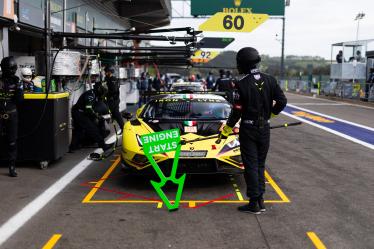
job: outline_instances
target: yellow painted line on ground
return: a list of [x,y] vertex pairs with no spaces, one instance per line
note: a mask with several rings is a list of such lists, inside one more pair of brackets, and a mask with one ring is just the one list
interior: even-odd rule
[[58,241],[62,236],[62,234],[54,234],[50,239],[43,247],[42,249],[51,249],[55,246]]
[[284,193],[281,189],[272,178],[268,173],[269,172],[265,171],[265,176],[268,181],[273,188],[280,197],[282,201],[286,203],[290,203],[291,202],[290,200]]
[[[115,203],[132,204],[157,204],[157,208],[162,208],[162,202],[150,200],[92,200],[93,197],[117,166],[120,162],[120,156],[115,161],[105,173],[98,182],[91,182],[96,184],[87,195],[83,200],[82,203],[101,204],[111,204]],[[265,200],[265,203],[281,204],[282,203],[290,203],[289,199],[275,182],[266,170],[265,172],[265,176],[267,180],[266,183],[269,183],[279,196],[282,200]],[[233,186],[238,197],[238,200],[222,200],[214,201],[214,203],[223,204],[235,204],[248,203],[244,199],[242,194],[236,183],[233,183]],[[193,204],[211,202],[211,200],[181,200],[180,203],[195,203]],[[231,182],[236,180],[230,175]]]
[[82,203],[87,203],[91,202],[92,197],[93,197],[105,181],[117,166],[120,162],[120,157],[118,157],[115,161],[105,173],[101,179],[96,184],[86,196],[83,200]]
[[[111,204],[116,203],[135,204],[156,204],[160,203],[159,201],[143,200],[92,200],[87,203],[96,204]],[[213,203],[224,204],[233,204],[248,203],[248,201],[244,200],[222,200],[218,201],[214,201]],[[188,203],[188,204],[192,202],[197,203],[204,203],[211,202],[211,200],[181,200],[180,203]],[[279,204],[286,203],[285,201],[281,200],[265,200],[265,203],[271,203],[275,204],[275,203]]]
[[319,238],[314,232],[307,232],[307,234],[310,239],[313,243],[316,248],[319,249],[327,249],[327,248]]
[[236,193],[237,195],[239,200],[241,201],[245,200],[244,199],[239,189],[237,191],[236,189]]
[[239,201],[243,201],[244,199],[238,186],[235,182],[235,179],[232,177],[230,177],[230,181],[231,180],[235,191],[239,200]]

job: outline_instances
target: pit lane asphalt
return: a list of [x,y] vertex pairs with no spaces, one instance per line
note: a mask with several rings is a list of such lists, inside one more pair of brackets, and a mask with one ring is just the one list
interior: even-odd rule
[[[374,243],[373,231],[374,209],[374,158],[372,150],[310,125],[304,125],[287,129],[273,130],[270,150],[267,163],[269,173],[285,194],[290,199],[290,203],[269,203],[267,213],[259,216],[239,213],[235,208],[240,204],[226,204],[220,203],[210,204],[196,209],[182,208],[177,212],[170,213],[163,208],[157,208],[157,204],[131,203],[81,203],[92,189],[81,183],[97,182],[114,162],[115,156],[104,162],[94,162],[38,213],[33,217],[0,247],[9,249],[40,248],[55,234],[62,234],[54,248],[316,248],[305,233],[313,231],[328,248],[371,248]],[[87,156],[90,150],[83,150],[77,153],[70,154],[43,171],[32,165],[20,165],[20,177],[16,179],[8,178],[5,174],[7,169],[0,166],[0,199],[0,225],[5,222]],[[314,99],[296,95],[288,94],[289,103],[311,110],[372,127],[374,123],[374,109],[348,105],[332,105],[338,103],[320,99]],[[185,197],[212,198],[234,193],[233,199],[237,198],[230,178],[225,176],[207,177],[189,177],[184,193]],[[154,197],[154,192],[150,187],[148,181],[137,177],[124,176],[117,166],[102,186],[108,189]],[[127,198],[99,189],[91,200],[122,200]],[[234,180],[244,197],[245,189],[242,177],[234,175]],[[273,124],[294,120],[282,114]],[[269,187],[266,199],[275,199],[278,195]]]

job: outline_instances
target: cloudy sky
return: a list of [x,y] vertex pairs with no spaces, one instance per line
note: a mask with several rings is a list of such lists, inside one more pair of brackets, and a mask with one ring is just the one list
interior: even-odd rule
[[[331,44],[336,42],[347,41],[351,41],[356,39],[357,22],[354,20],[357,14],[362,11],[367,15],[360,23],[359,39],[374,39],[374,0],[291,0],[291,6],[286,8],[286,55],[318,55],[326,58],[330,58]],[[276,38],[281,39],[282,25],[281,20],[269,20],[251,33],[228,33],[204,32],[204,36],[235,37],[236,41],[225,49],[232,50],[238,50],[242,47],[247,46],[254,46],[263,54],[268,54],[272,56],[280,56],[281,44]],[[170,27],[181,27],[190,26],[197,28],[206,19],[173,19]],[[177,12],[181,15],[184,9],[185,16],[189,14],[189,5],[173,2],[173,15],[178,16]],[[374,49],[374,42],[371,48]],[[220,1],[218,0],[209,0],[212,1]]]

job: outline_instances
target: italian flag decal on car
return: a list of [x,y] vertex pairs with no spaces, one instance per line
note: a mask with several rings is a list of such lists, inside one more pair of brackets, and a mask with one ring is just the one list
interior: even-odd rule
[[197,121],[184,121],[184,125],[187,126],[196,126],[197,125]]
[[193,95],[191,94],[184,94],[183,97],[183,99],[193,99]]

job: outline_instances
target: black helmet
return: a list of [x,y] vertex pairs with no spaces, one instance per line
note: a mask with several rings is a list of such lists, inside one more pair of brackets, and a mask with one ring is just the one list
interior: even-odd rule
[[258,51],[255,49],[251,47],[244,47],[246,48],[242,48],[237,54],[237,56],[236,58],[238,66],[244,69],[245,68],[252,68],[256,66],[261,60],[261,58]]
[[100,102],[96,102],[93,106],[94,111],[97,113],[101,115],[106,115],[110,113],[109,107],[102,101],[98,101]]
[[14,58],[15,57],[9,56],[11,57],[6,57],[2,59],[1,64],[1,69],[3,73],[3,74],[10,75],[14,75],[16,72],[18,68],[17,63]]
[[115,69],[113,65],[107,65],[104,70],[106,73],[109,72],[111,72],[113,75],[115,73]]

